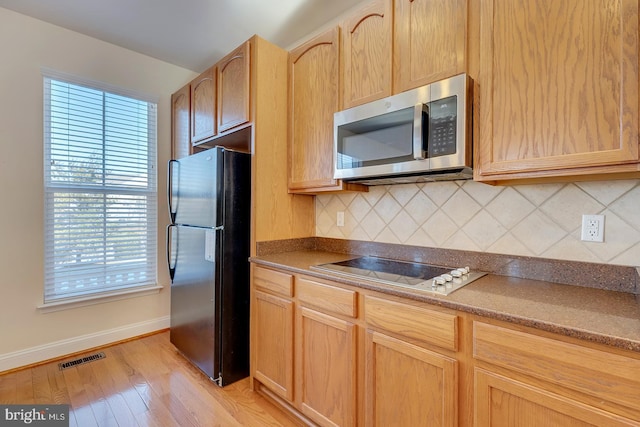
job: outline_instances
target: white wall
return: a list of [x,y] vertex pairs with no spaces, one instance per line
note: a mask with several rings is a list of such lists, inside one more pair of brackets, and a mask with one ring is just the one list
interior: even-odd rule
[[[0,8],[0,158],[0,371],[14,367],[15,363],[30,361],[36,352],[46,358],[76,350],[87,344],[96,345],[119,337],[168,326],[169,304],[169,280],[165,265],[164,238],[167,221],[164,184],[166,180],[166,163],[170,155],[170,94],[195,77],[194,72]],[[41,67],[47,68],[145,93],[158,98],[158,218],[158,274],[159,284],[166,287],[160,292],[152,295],[54,312],[44,313],[36,308],[43,300],[43,107]]]

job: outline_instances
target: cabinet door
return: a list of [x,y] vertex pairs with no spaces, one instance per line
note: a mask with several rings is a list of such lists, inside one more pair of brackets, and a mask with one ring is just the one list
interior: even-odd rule
[[216,69],[213,67],[203,73],[191,82],[191,140],[192,144],[196,144],[216,135]]
[[255,290],[253,303],[252,336],[253,340],[252,344],[253,376],[278,395],[289,401],[293,401],[293,331],[294,313],[292,301]]
[[[628,163],[632,170],[638,170],[638,0],[605,0],[599,1],[569,0],[562,2],[551,0],[481,0],[480,19],[480,128],[479,161],[475,164],[476,179],[484,180],[522,178],[542,176],[561,176],[596,173],[595,167]],[[628,167],[601,171],[605,173],[630,171]]]
[[289,100],[290,104],[289,115],[290,140],[289,149],[289,190],[337,186],[337,181],[333,179],[334,168],[333,149],[333,114],[340,109],[338,100],[339,92],[339,28],[324,33],[290,52],[289,61]]
[[302,307],[300,317],[300,340],[299,349],[301,361],[301,372],[298,378],[302,412],[322,426],[356,426],[356,326],[352,323]]
[[406,342],[375,332],[367,331],[367,338],[365,378],[366,382],[365,391],[366,426],[455,426],[457,422],[457,361]]
[[190,85],[188,84],[182,88],[171,96],[171,120],[172,132],[171,136],[172,140],[171,150],[171,155],[172,159],[177,159],[188,156],[191,152],[190,131]]
[[465,71],[465,48],[467,21],[467,13],[466,0],[395,0],[394,49],[394,93],[398,93],[455,75]]
[[475,425],[490,427],[516,426],[523,427],[553,426],[562,427],[588,427],[599,426],[606,427],[629,426],[638,426],[637,422],[610,413],[524,383],[480,369],[475,370]]
[[221,60],[217,65],[218,73],[218,89],[217,93],[218,107],[218,134],[250,121],[249,100],[250,96],[249,89],[250,67],[250,42],[246,42],[234,51]]
[[343,92],[343,109],[348,108],[388,96],[392,94],[392,35],[393,11],[392,0],[377,0],[359,9],[342,24],[342,58],[343,70],[342,74]]

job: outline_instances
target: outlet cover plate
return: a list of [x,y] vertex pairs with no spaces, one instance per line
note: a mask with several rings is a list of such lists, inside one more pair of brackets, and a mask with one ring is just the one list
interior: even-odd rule
[[582,215],[581,241],[600,242],[604,242],[604,215]]

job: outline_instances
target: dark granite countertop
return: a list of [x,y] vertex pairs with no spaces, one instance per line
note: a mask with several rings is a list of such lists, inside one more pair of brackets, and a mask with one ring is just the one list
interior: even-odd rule
[[633,351],[640,352],[640,296],[633,293],[556,283],[546,281],[492,274],[483,277],[447,296],[437,295],[427,292],[414,291],[410,289],[360,280],[354,280],[310,270],[309,266],[353,258],[349,254],[302,248],[288,252],[266,254],[250,258],[254,263],[312,276],[436,305],[543,330]]

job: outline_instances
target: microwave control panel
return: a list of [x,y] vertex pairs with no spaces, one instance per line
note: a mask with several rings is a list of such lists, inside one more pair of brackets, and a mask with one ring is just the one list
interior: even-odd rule
[[452,154],[456,154],[456,122],[457,96],[450,97],[434,101],[428,103],[429,118],[428,135],[428,157],[435,157]]

